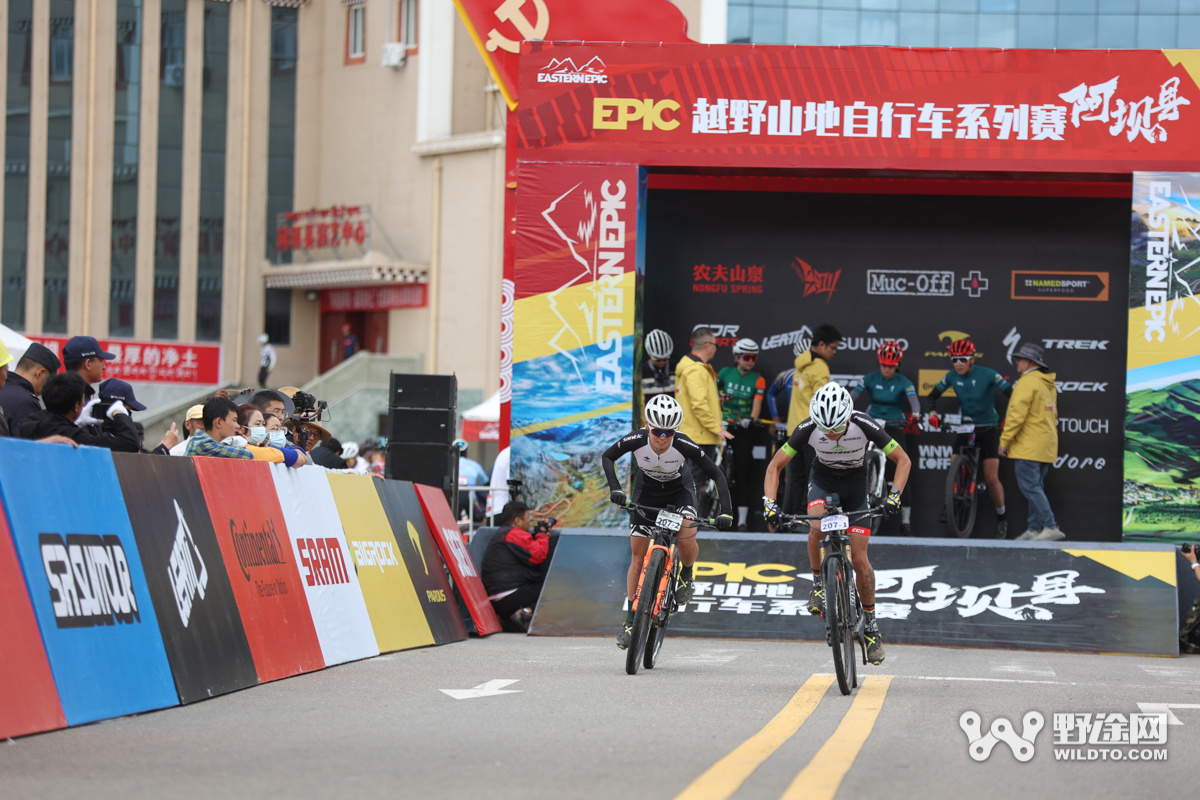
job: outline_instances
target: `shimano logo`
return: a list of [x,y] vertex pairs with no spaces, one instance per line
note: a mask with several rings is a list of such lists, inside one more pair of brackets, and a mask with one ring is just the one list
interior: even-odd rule
[[537,79],[539,83],[575,84],[608,84],[608,77],[604,72],[606,65],[599,57],[594,57],[581,67],[577,67],[571,58],[561,59],[552,59],[550,63],[539,72]]
[[208,581],[208,575],[206,566],[187,525],[178,502],[174,502],[177,516],[177,530],[168,565],[168,575],[174,599],[183,625],[187,627],[190,621],[190,615],[197,597],[204,599]]
[[1056,381],[1056,388],[1059,393],[1068,392],[1106,392],[1107,382]]
[[50,596],[57,627],[61,628],[92,627],[141,622],[127,558],[118,535],[68,534],[65,538],[58,534],[39,534],[39,545],[45,574],[50,587]]
[[343,584],[349,583],[348,573],[344,561],[342,548],[337,538],[314,539],[310,538],[302,538],[297,541],[297,547],[300,557],[301,571],[308,586],[320,585]]
[[246,522],[242,521],[242,529],[239,533],[235,520],[230,520],[230,531],[239,565],[245,579],[250,580],[249,567],[287,564],[282,555],[283,551],[275,531],[273,521],[268,519],[261,530],[250,531]]
[[385,566],[395,566],[401,564],[394,551],[394,541],[355,541],[353,544],[355,561],[359,567],[376,566],[383,572]]
[[1059,339],[1042,339],[1045,349],[1072,350],[1107,350],[1108,340]]

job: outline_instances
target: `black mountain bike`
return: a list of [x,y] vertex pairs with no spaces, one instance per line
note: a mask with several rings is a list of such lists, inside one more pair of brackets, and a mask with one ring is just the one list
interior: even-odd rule
[[643,568],[633,603],[634,618],[631,641],[626,651],[626,672],[631,675],[637,674],[640,665],[653,670],[663,642],[669,620],[675,609],[675,590],[680,564],[676,558],[676,539],[686,520],[699,523],[698,529],[715,530],[715,521],[699,518],[670,506],[659,510],[627,502],[625,510],[632,512],[639,511],[655,521],[652,541],[644,559]]
[[793,524],[819,519],[820,529],[825,535],[823,546],[826,550],[821,567],[825,596],[823,617],[827,632],[827,643],[831,646],[839,689],[846,696],[858,685],[854,649],[855,641],[860,645],[863,665],[868,664],[864,634],[865,622],[850,556],[850,542],[848,530],[852,521],[881,517],[884,506],[847,514],[842,511],[838,494],[826,496],[826,512],[822,515],[786,515],[782,517],[784,529],[791,530]]
[[960,538],[970,538],[976,519],[980,493],[987,490],[985,484],[980,482],[980,449],[976,442],[976,426],[967,420],[953,429],[956,434],[968,434],[968,441],[952,460],[946,483],[945,503],[947,525]]

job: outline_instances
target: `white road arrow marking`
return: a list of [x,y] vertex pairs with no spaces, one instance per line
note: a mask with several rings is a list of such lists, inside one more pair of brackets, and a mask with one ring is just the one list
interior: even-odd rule
[[518,693],[522,691],[502,688],[518,682],[518,680],[499,679],[486,682],[471,689],[462,690],[452,689],[441,689],[440,691],[457,700],[492,696],[513,693]]
[[1172,713],[1171,709],[1200,709],[1200,704],[1177,704],[1155,703],[1137,703],[1139,709],[1145,713],[1166,713],[1168,725],[1174,726],[1185,725]]

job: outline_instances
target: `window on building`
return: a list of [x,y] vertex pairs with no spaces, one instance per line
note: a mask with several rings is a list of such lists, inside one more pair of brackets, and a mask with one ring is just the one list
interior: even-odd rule
[[347,18],[347,40],[346,63],[362,63],[365,59],[365,18],[366,10],[364,4],[361,3],[348,7]]
[[134,319],[136,288],[136,268],[139,147],[140,101],[140,81],[142,0],[117,0],[116,67],[113,115],[113,166],[109,324],[109,336],[135,336]]
[[182,171],[183,115],[185,95],[185,74],[186,0],[161,0],[160,88],[159,92],[156,206],[154,259],[155,265],[152,336],[156,339],[178,339],[180,250],[182,199]]
[[264,325],[264,331],[273,345],[290,345],[292,294],[292,289],[266,289],[265,294]]
[[419,0],[400,0],[399,11],[399,19],[400,27],[398,35],[398,41],[404,44],[409,51],[415,50],[418,42],[417,36],[418,12]]
[[272,7],[272,39],[269,100],[269,114],[266,237],[266,257],[274,263],[291,263],[291,251],[277,252],[276,226],[279,215],[293,209],[294,179],[294,146],[296,131],[296,70],[298,27],[298,11],[294,8]]

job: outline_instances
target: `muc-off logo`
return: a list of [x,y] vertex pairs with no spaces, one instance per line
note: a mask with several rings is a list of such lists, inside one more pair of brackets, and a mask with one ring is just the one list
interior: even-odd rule
[[65,538],[58,534],[39,534],[39,545],[45,574],[50,587],[50,598],[58,628],[81,628],[140,622],[128,560],[117,535],[68,534]]
[[1021,762],[1029,762],[1035,754],[1035,741],[1038,734],[1044,726],[1044,717],[1040,712],[1030,711],[1024,715],[1021,736],[1017,735],[1014,726],[1007,718],[999,717],[993,721],[987,734],[981,733],[981,719],[979,714],[973,711],[966,711],[960,716],[959,725],[968,736],[970,757],[979,763],[987,759],[996,745],[1002,741],[1007,744],[1016,759]]
[[282,555],[283,551],[271,520],[266,521],[263,528],[259,530],[250,530],[246,522],[242,522],[241,532],[237,528],[237,522],[230,520],[230,531],[239,565],[245,579],[250,580],[249,568],[272,565],[282,565],[287,563]]
[[605,73],[606,66],[602,60],[597,56],[582,66],[577,67],[571,58],[561,59],[554,58],[543,69],[539,71],[537,79],[539,83],[580,84],[608,84],[608,77]]
[[168,565],[168,575],[173,594],[182,623],[185,628],[189,625],[191,613],[197,598],[204,599],[208,581],[208,575],[205,563],[196,545],[185,520],[178,502],[174,502],[177,516],[177,530]]
[[337,538],[314,539],[310,538],[301,538],[296,542],[303,574],[308,586],[320,585],[343,584],[350,583],[340,542]]

